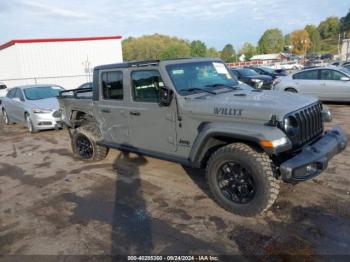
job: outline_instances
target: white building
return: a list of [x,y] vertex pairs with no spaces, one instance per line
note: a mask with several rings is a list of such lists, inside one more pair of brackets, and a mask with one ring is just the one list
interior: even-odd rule
[[86,82],[91,81],[91,76],[93,68],[98,65],[122,62],[123,60],[122,53],[121,36],[108,36],[105,37],[67,38],[35,39],[21,40],[13,40],[1,46],[0,47],[0,82],[4,83],[9,87],[27,84],[56,84],[68,89],[73,89]]
[[258,61],[267,62],[265,63],[280,61],[287,60],[288,58],[286,54],[280,53],[277,53],[273,54],[265,54],[255,55],[249,59],[251,60],[249,61]]

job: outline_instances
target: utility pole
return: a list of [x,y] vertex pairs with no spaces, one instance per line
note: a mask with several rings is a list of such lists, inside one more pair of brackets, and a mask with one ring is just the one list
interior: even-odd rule
[[339,59],[341,55],[340,52],[340,45],[341,35],[339,32],[338,43],[338,55]]

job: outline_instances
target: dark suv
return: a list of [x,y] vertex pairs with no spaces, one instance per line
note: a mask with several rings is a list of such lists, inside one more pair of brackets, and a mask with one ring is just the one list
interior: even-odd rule
[[255,70],[258,74],[262,75],[266,75],[270,76],[274,79],[281,76],[285,76],[287,75],[285,71],[283,70],[276,70],[266,67],[254,67],[252,66],[248,68]]
[[255,88],[260,89],[271,89],[273,81],[272,77],[268,75],[262,75],[258,73],[254,70],[249,68],[232,68],[231,71],[240,81],[245,83]]

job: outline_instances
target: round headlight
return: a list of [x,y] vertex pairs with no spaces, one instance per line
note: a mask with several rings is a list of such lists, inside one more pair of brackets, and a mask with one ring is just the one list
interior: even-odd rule
[[284,129],[286,133],[288,136],[293,137],[297,135],[298,133],[299,128],[298,123],[295,117],[294,116],[290,116],[284,119]]

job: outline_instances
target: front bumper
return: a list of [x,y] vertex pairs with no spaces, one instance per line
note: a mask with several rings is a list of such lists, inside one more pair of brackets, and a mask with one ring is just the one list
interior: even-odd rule
[[33,114],[31,117],[32,123],[35,129],[37,130],[41,130],[58,129],[63,127],[62,122],[60,118],[56,118],[50,114]]
[[305,147],[300,153],[280,165],[280,171],[283,181],[289,183],[294,183],[302,181],[308,180],[318,175],[327,168],[329,162],[334,156],[342,151],[346,148],[348,140],[346,135],[340,127],[336,127],[329,131],[324,134],[324,136],[313,144]]

